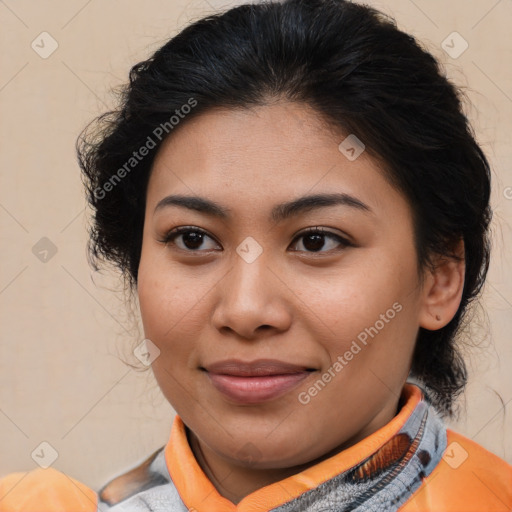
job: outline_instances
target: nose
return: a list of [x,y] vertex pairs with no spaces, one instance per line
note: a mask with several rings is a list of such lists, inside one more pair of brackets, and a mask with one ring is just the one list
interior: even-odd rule
[[229,333],[235,333],[239,336],[251,340],[264,336],[286,331],[290,326],[292,316],[291,309],[290,295],[292,294],[278,270],[272,268],[263,253],[256,260],[249,263],[236,253],[231,269],[219,284],[218,298],[212,318],[214,326],[224,334]]

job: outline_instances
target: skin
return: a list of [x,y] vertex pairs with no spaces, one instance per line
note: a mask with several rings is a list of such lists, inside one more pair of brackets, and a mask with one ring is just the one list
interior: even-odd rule
[[[414,248],[411,209],[405,197],[387,182],[377,163],[364,152],[351,162],[337,148],[345,136],[328,128],[308,105],[280,102],[244,110],[215,109],[183,122],[164,143],[156,156],[148,186],[142,250],[138,279],[138,293],[145,336],[158,346],[160,354],[151,365],[162,392],[189,429],[191,446],[201,467],[222,496],[236,503],[256,489],[290,476],[358,442],[388,423],[396,415],[400,393],[410,369],[413,347],[419,328],[438,329],[450,322],[460,304],[465,266],[446,259],[420,286]],[[212,385],[200,366],[232,357],[247,361],[269,357],[317,369],[296,387],[277,399],[252,405],[232,403]],[[337,192],[348,193],[372,208],[370,213],[343,204],[305,211],[278,223],[268,220],[273,206],[304,195]],[[396,302],[403,307],[306,405],[297,400],[347,351],[360,332],[376,323]],[[230,209],[231,218],[221,219],[176,205],[154,210],[159,201],[171,194],[198,195]],[[192,226],[208,233],[201,242],[184,242],[183,234],[167,244],[161,241],[166,233],[179,226]],[[316,246],[301,235],[305,228],[319,226],[350,241],[348,246],[327,234]],[[250,235],[264,251],[250,264],[235,250]]]

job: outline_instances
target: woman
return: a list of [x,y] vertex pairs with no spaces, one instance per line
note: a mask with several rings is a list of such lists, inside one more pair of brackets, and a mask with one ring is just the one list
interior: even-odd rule
[[[105,259],[115,262],[138,297],[145,336],[144,355],[168,401],[177,412],[167,444],[134,469],[106,484],[98,493],[54,470],[30,474],[31,484],[16,486],[0,503],[1,510],[68,510],[292,511],[357,510],[445,511],[510,510],[512,506],[512,465],[444,425],[443,416],[451,416],[455,399],[465,388],[466,370],[457,345],[461,327],[485,280],[489,263],[490,169],[464,115],[457,90],[443,75],[433,57],[377,10],[341,0],[288,0],[281,2],[240,6],[190,25],[147,60],[134,66],[119,110],[102,117],[95,133],[85,132],[77,147],[94,219],[90,247],[94,261]],[[11,475],[1,482],[5,492],[16,480]],[[48,488],[53,489],[54,497],[42,504]]]

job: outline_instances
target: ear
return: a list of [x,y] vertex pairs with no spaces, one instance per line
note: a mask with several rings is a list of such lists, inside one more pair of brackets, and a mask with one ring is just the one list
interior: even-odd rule
[[462,259],[460,261],[450,257],[438,257],[435,263],[436,266],[433,272],[428,269],[423,288],[422,303],[419,315],[419,325],[424,328],[430,330],[436,330],[441,328],[448,324],[455,315],[459,307],[464,286],[465,272],[465,258],[464,241],[461,239],[456,245],[455,250],[455,254]]

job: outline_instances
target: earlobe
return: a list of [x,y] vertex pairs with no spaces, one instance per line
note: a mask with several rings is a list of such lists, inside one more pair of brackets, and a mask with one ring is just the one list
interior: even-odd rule
[[429,271],[423,289],[422,303],[419,316],[419,326],[429,330],[437,330],[443,327],[449,323],[455,315],[459,307],[464,287],[465,273],[464,243],[461,239],[457,245],[455,253],[460,259],[448,257],[439,257],[436,262],[435,272]]

